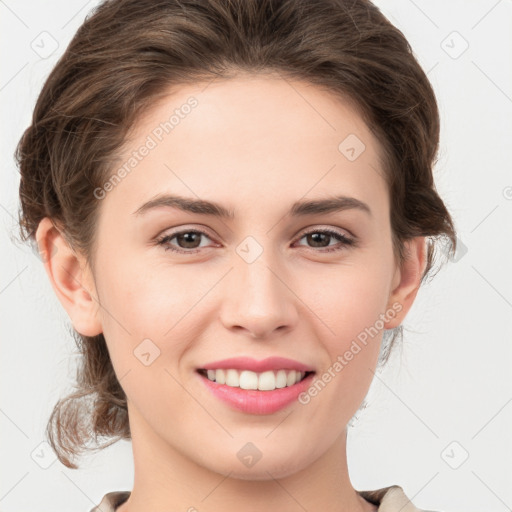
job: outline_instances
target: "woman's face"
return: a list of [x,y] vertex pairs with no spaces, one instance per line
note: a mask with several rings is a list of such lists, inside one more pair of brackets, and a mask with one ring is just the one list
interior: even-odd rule
[[[100,206],[94,279],[98,321],[105,336],[117,376],[127,396],[132,434],[141,436],[155,449],[177,454],[208,469],[241,478],[282,477],[304,468],[325,454],[339,438],[368,391],[378,357],[383,329],[398,325],[410,305],[398,289],[401,279],[392,251],[388,193],[381,166],[379,143],[350,105],[312,85],[275,78],[245,76],[233,80],[183,86],[158,103],[138,124],[114,172],[118,175],[96,193]],[[201,205],[184,209],[172,205],[171,194]],[[343,198],[336,209],[318,207],[325,201]],[[294,384],[299,371],[306,372],[304,381]],[[245,390],[241,387],[261,386],[266,390]],[[220,209],[232,213],[232,217],[218,215]]]

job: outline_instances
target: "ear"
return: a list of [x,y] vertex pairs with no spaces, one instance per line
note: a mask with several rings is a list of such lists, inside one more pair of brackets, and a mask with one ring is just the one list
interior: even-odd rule
[[[391,329],[400,325],[411,307],[421,284],[422,276],[425,269],[426,261],[426,237],[415,237],[404,242],[405,255],[405,259],[401,267],[397,267],[393,279],[391,292],[388,303],[388,309],[393,309],[397,312],[396,316],[385,323],[385,329]],[[396,306],[400,304],[400,309]]]
[[71,320],[75,330],[84,336],[95,336],[102,332],[99,313],[100,305],[98,301],[92,274],[84,256],[77,253],[71,248],[66,239],[50,218],[46,217],[39,223],[35,236],[47,275],[56,294]]

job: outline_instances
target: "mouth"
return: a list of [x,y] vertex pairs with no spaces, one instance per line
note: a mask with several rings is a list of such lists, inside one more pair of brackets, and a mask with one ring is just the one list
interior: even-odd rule
[[311,384],[316,372],[312,367],[286,358],[274,357],[259,361],[249,358],[240,357],[210,363],[201,368],[197,368],[196,372],[203,384],[215,398],[228,405],[232,409],[251,414],[271,414],[292,404]]
[[301,382],[311,375],[315,373],[314,371],[303,371],[284,369],[280,369],[276,371],[270,370],[262,372],[257,372],[232,368],[226,369],[220,368],[218,369],[198,369],[197,372],[210,381],[230,387],[246,390],[272,391],[293,386]]

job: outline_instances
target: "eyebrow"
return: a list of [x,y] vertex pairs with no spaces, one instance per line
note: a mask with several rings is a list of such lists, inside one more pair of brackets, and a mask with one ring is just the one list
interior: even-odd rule
[[[176,195],[165,194],[157,196],[146,202],[133,212],[134,215],[142,215],[150,210],[162,207],[169,207],[192,213],[217,217],[229,220],[233,220],[235,217],[234,211],[230,210],[219,204],[211,201],[189,198]],[[365,203],[358,199],[351,197],[341,195],[330,198],[294,202],[287,214],[293,217],[299,217],[336,212],[352,209],[356,209],[364,212],[371,216],[372,214],[370,207]]]

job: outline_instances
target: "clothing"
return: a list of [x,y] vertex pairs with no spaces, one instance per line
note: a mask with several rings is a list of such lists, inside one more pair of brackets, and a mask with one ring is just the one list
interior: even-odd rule
[[[421,510],[414,506],[407,497],[401,487],[397,485],[370,491],[357,491],[363,498],[373,504],[378,505],[378,512],[433,512]],[[113,491],[104,495],[99,505],[90,510],[90,512],[115,512],[116,508],[126,501],[132,492],[128,491]]]

